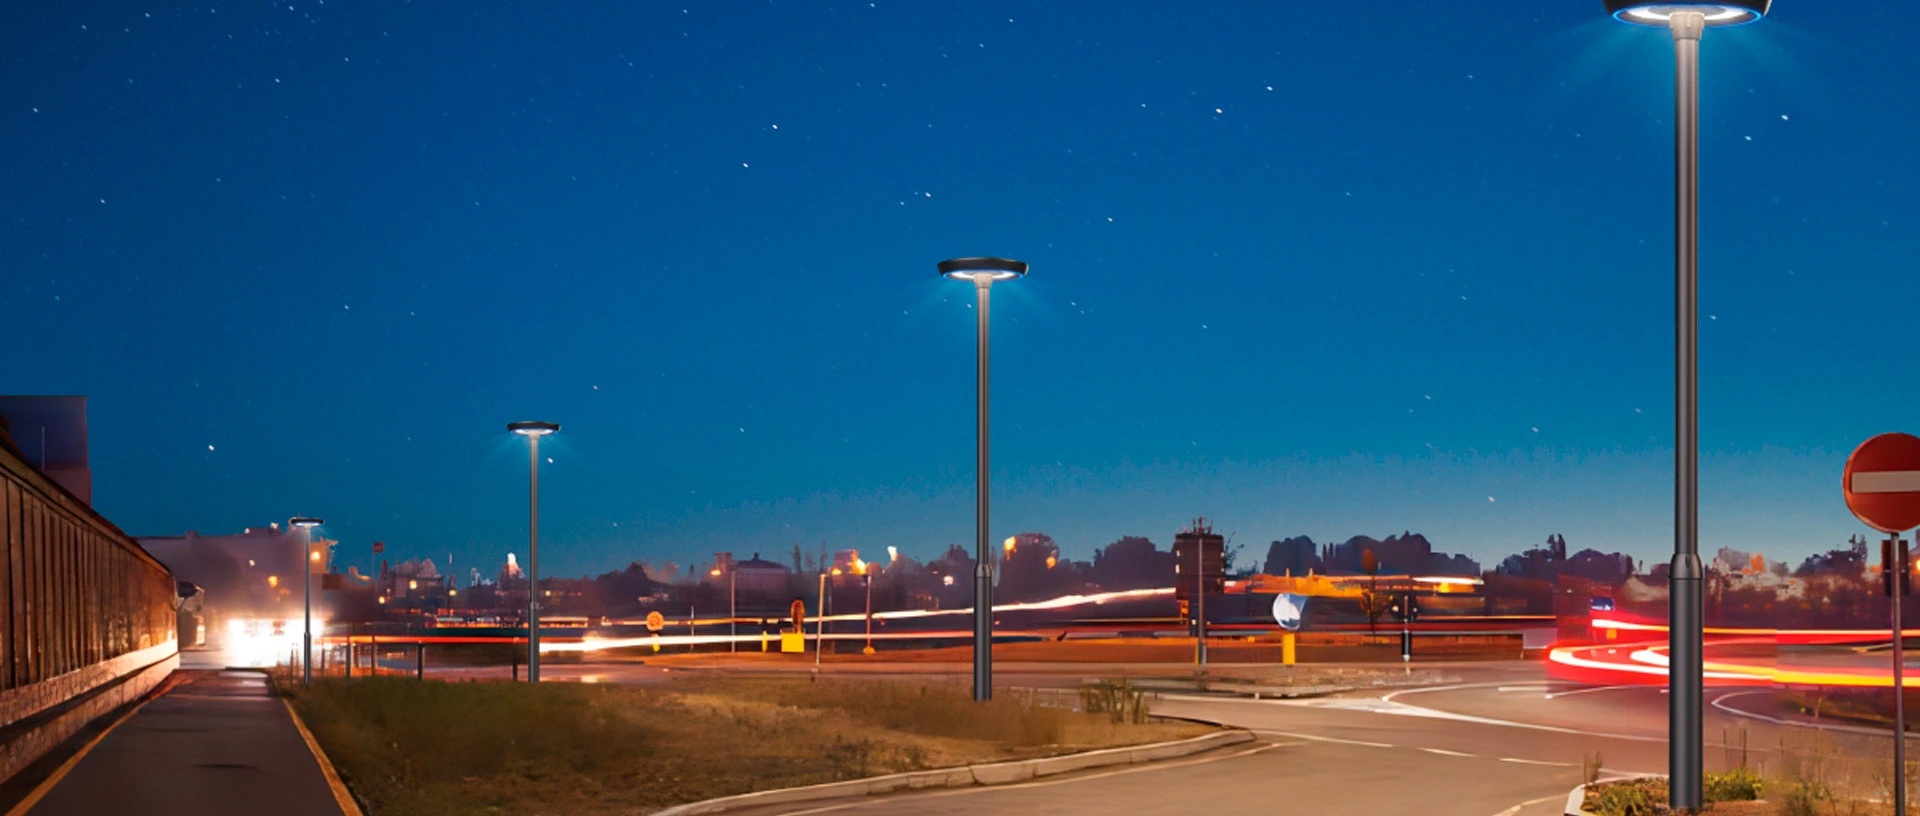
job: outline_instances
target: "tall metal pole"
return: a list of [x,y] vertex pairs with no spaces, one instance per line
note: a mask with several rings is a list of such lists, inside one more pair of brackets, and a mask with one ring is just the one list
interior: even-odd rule
[[1204,574],[1204,545],[1199,543],[1200,539],[1196,537],[1195,541],[1196,571],[1196,612],[1195,616],[1196,648],[1195,659],[1197,665],[1206,665],[1207,661],[1206,641],[1205,594],[1206,582]]
[[540,683],[539,642],[538,546],[538,446],[540,435],[529,435],[530,465],[530,548],[528,569],[529,591],[528,620],[528,683]]
[[1706,17],[1699,11],[1675,11],[1669,20],[1676,56],[1676,408],[1675,551],[1670,570],[1669,690],[1670,712],[1669,759],[1671,808],[1697,811],[1703,803],[1703,566],[1698,553],[1698,424],[1697,381],[1698,165],[1698,54]]
[[1904,635],[1902,609],[1902,596],[1906,587],[1911,569],[1905,557],[1905,544],[1896,533],[1889,543],[1896,562],[1885,566],[1905,571],[1901,575],[1893,577],[1891,597],[1893,680],[1895,718],[1894,741],[1895,783],[1894,787],[1895,813],[1901,816],[1907,815],[1906,800],[1905,721],[1904,714]]
[[866,639],[864,650],[867,654],[873,654],[872,641],[872,573],[867,571],[864,575],[866,582],[866,609],[865,613]]
[[821,657],[824,645],[824,634],[826,587],[827,573],[823,570],[820,574],[820,589],[818,599],[816,603],[817,620],[816,625],[816,658],[815,673],[818,673],[821,663]]
[[977,701],[991,700],[992,694],[992,582],[993,568],[989,540],[989,316],[991,275],[978,273],[975,277],[978,315],[977,390],[977,478],[976,555],[974,614],[975,619],[973,697]]
[[737,652],[737,587],[736,578],[737,572],[730,556],[728,569],[729,573],[729,586],[730,652]]
[[303,574],[303,582],[305,589],[303,635],[303,685],[311,685],[312,646],[311,617],[312,551],[311,527],[306,526],[300,526],[303,545],[301,559],[301,567]]

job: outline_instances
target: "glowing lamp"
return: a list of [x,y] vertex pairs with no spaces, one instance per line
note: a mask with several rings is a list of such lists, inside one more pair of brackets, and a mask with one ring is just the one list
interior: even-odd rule
[[1727,2],[1647,2],[1643,0],[1606,0],[1606,8],[1615,19],[1628,24],[1664,28],[1669,27],[1671,19],[1676,13],[1689,12],[1701,13],[1707,27],[1734,26],[1754,22],[1765,16],[1770,6],[1770,0],[1731,0]]
[[1017,279],[1026,275],[1029,267],[1027,263],[1003,258],[975,257],[954,259],[940,262],[937,266],[940,276],[950,279],[976,282],[982,277],[994,282]]

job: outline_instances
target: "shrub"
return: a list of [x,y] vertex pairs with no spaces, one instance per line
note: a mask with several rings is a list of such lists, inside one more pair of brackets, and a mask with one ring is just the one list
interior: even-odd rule
[[1601,816],[1651,816],[1666,801],[1666,782],[1659,779],[1626,780],[1594,786],[1587,788],[1583,808]]
[[1739,767],[1720,774],[1706,774],[1703,796],[1705,803],[1737,801],[1750,801],[1760,799],[1764,788],[1762,777],[1754,770],[1744,767]]

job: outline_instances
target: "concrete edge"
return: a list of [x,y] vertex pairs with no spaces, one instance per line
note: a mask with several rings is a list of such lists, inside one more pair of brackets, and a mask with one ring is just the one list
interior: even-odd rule
[[177,653],[123,675],[119,683],[46,722],[40,724],[0,746],[0,779],[9,779],[48,752],[71,737],[90,722],[146,695],[159,686],[178,668]]
[[1591,816],[1583,808],[1586,785],[1583,784],[1574,788],[1570,793],[1563,809],[1564,816]]
[[1230,730],[1174,741],[1113,748],[1047,758],[971,765],[897,774],[848,781],[749,793],[682,804],[654,812],[652,816],[700,816],[751,807],[787,804],[924,789],[1000,785],[1087,769],[1148,762],[1185,756],[1254,740],[1254,734],[1243,730]]
[[326,754],[305,724],[289,698],[283,696],[279,698],[283,704],[299,734],[314,757],[333,796],[337,805],[344,816],[363,816],[363,812]]

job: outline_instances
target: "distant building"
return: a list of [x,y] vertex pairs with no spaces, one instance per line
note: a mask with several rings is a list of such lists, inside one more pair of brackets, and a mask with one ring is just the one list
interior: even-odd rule
[[[304,595],[301,589],[302,555],[299,535],[275,523],[264,527],[249,527],[239,534],[204,536],[190,530],[183,536],[142,537],[135,540],[172,572],[177,580],[193,583],[204,591],[204,614],[212,639],[217,640],[229,618],[279,618],[301,615]],[[315,580],[315,614],[325,617],[327,601]],[[315,538],[314,545],[325,548],[335,542]]]
[[1305,576],[1319,569],[1318,546],[1307,535],[1271,542],[1263,567],[1266,574],[1278,576]]
[[77,498],[90,505],[92,501],[88,434],[85,396],[0,396],[0,421],[9,431],[18,451],[31,463]]
[[731,572],[731,588],[743,604],[750,599],[757,603],[768,602],[783,598],[788,592],[792,571],[786,566],[776,562],[764,560],[756,552],[750,560],[736,562],[730,553],[723,553],[716,559],[718,576],[710,576],[709,580],[721,593],[728,592]]

